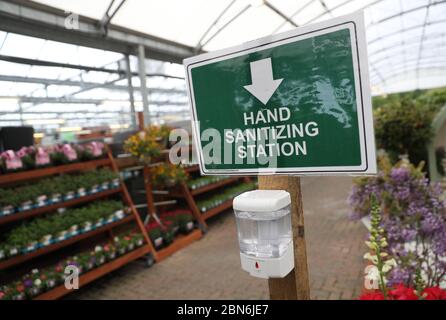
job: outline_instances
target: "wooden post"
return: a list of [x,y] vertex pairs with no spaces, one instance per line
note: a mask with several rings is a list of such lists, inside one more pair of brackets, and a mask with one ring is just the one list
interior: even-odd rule
[[284,190],[290,193],[291,197],[291,214],[294,248],[294,258],[295,268],[285,278],[271,279],[268,280],[269,284],[270,300],[310,300],[309,279],[307,261],[305,236],[304,227],[304,221],[300,183],[300,178],[289,176],[258,176],[259,185],[259,189],[270,190]]

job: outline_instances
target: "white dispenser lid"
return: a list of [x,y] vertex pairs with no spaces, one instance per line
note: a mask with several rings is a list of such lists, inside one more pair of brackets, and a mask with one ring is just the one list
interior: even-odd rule
[[291,202],[290,194],[283,190],[254,190],[243,193],[233,199],[233,209],[241,211],[256,212],[267,212],[276,211],[288,206]]

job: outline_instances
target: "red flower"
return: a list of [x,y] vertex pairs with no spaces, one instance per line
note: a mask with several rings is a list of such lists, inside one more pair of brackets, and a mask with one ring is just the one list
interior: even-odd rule
[[415,290],[411,288],[405,287],[405,286],[401,284],[396,286],[394,290],[389,290],[389,297],[394,300],[417,300],[420,298],[415,294]]
[[25,289],[23,285],[18,285],[16,288],[18,292],[23,292]]
[[446,300],[446,290],[444,290],[438,287],[438,286],[436,287],[432,287],[424,289],[422,293],[426,300]]
[[378,292],[366,293],[361,295],[359,299],[362,300],[384,300],[384,296],[381,292],[377,291]]

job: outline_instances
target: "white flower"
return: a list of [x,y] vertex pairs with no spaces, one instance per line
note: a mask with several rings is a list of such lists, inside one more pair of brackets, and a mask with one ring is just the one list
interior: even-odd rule
[[364,256],[364,259],[366,259],[370,261],[374,264],[377,264],[378,263],[378,259],[376,255],[371,255],[370,253],[366,253]]
[[41,280],[40,279],[36,279],[34,282],[34,285],[39,286],[42,284]]
[[383,272],[386,273],[392,269],[392,267],[395,267],[397,265],[395,259],[390,259],[386,261],[385,261],[383,266],[382,269]]
[[101,252],[102,251],[102,247],[100,246],[96,246],[95,248],[95,252]]
[[374,250],[376,246],[375,244],[369,241],[365,241],[365,243],[370,249]]
[[40,271],[36,268],[32,270],[33,275],[34,274],[36,274]]

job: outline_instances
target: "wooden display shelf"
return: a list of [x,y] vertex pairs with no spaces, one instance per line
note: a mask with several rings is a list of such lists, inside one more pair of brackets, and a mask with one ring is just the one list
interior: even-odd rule
[[15,183],[53,175],[63,173],[86,170],[90,169],[94,169],[100,166],[104,166],[112,164],[110,158],[105,158],[101,159],[93,160],[90,161],[78,162],[70,164],[55,166],[45,168],[23,171],[14,173],[0,174],[0,184]]
[[231,200],[227,200],[227,201],[207,211],[202,214],[203,218],[206,220],[211,217],[217,214],[227,210],[231,208],[232,206],[232,198]]
[[[146,245],[115,259],[92,270],[91,270],[84,274],[80,275],[79,280],[79,288],[103,276],[108,273],[120,268],[126,264],[139,258],[151,252],[150,246]],[[52,300],[60,298],[68,294],[73,293],[73,290],[66,289],[64,285],[60,285],[36,297],[34,300]]]
[[100,233],[107,231],[117,226],[128,222],[136,218],[132,215],[128,215],[128,216],[115,222],[109,223],[96,229],[74,236],[65,240],[61,241],[55,243],[38,249],[29,253],[24,254],[20,254],[6,260],[0,261],[0,271],[8,268],[22,263],[32,259],[39,256],[44,255],[51,252],[88,238]]
[[235,182],[239,180],[241,178],[239,177],[231,177],[217,182],[206,185],[197,189],[194,189],[190,191],[193,197],[194,196],[199,195],[206,192],[222,187]]
[[202,233],[200,229],[196,229],[190,233],[186,235],[181,235],[177,236],[174,240],[169,246],[158,251],[157,250],[158,256],[158,262],[165,259],[173,254],[178,251],[187,246],[191,243],[198,240],[202,237]]
[[[239,177],[232,177],[217,182],[208,184],[202,187],[196,189],[192,189],[187,186],[188,189],[191,196],[196,196],[219,188],[235,182],[239,180],[241,178]],[[186,195],[184,191],[180,188],[180,191],[175,191],[171,192],[170,191],[168,195],[175,198],[182,198],[186,197]]]
[[50,205],[37,208],[0,217],[0,225],[8,223],[19,220],[25,219],[43,214],[49,212],[54,211],[60,208],[65,207],[70,207],[79,204],[96,200],[107,196],[122,192],[122,186],[117,188],[111,189],[80,197]]

